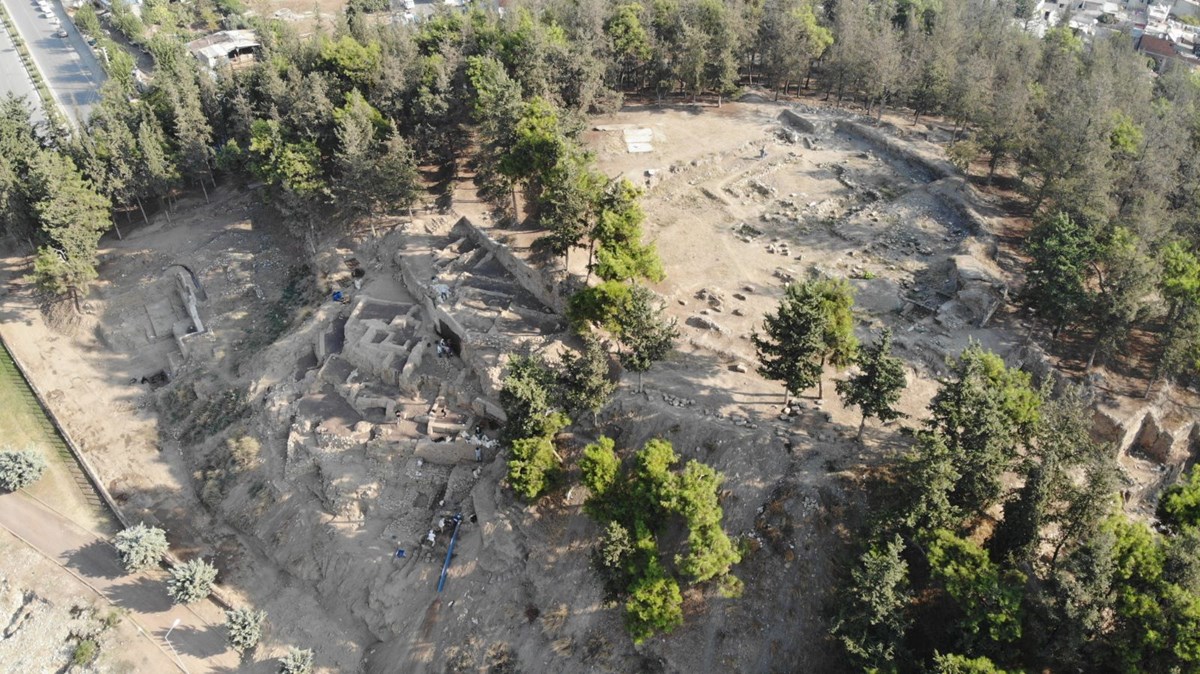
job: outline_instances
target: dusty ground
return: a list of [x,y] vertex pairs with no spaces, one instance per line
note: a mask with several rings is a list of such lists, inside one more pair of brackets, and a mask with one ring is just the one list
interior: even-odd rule
[[141,634],[137,625],[129,621],[120,610],[102,599],[51,562],[6,532],[0,531],[0,620],[5,626],[0,642],[0,660],[6,671],[36,674],[65,671],[69,668],[76,648],[82,638],[93,638],[98,645],[98,658],[89,664],[70,671],[103,673],[164,672],[175,670],[175,665],[166,654]]
[[0,345],[0,406],[5,412],[0,418],[0,446],[6,448],[33,449],[47,459],[48,467],[43,476],[28,490],[34,497],[55,505],[58,510],[83,526],[92,530],[112,533],[114,524],[110,515],[101,507],[99,498],[95,496],[81,471],[74,467],[64,446],[5,350]]
[[249,196],[218,192],[210,205],[199,200],[183,204],[171,224],[160,214],[153,226],[128,233],[124,241],[104,239],[101,252],[100,281],[89,300],[83,324],[70,336],[48,326],[22,279],[27,261],[10,253],[2,262],[5,279],[1,329],[10,348],[22,358],[49,397],[50,405],[93,463],[130,518],[166,527],[173,551],[184,559],[199,555],[216,563],[222,572],[220,581],[233,600],[262,608],[281,618],[271,624],[279,653],[288,645],[323,644],[324,661],[338,671],[353,671],[361,655],[364,637],[355,625],[322,605],[313,589],[262,560],[260,547],[211,516],[198,500],[192,485],[192,467],[179,446],[164,448],[152,402],[155,383],[141,383],[170,367],[169,354],[178,352],[168,326],[155,325],[164,315],[185,316],[174,294],[173,263],[184,262],[204,278],[209,299],[222,319],[213,332],[221,339],[197,346],[217,351],[215,381],[231,375],[274,326],[270,312],[289,282],[288,272],[297,256],[278,247],[277,239],[251,227]]
[[[968,248],[999,284],[1017,285],[1009,260],[970,247],[989,238],[956,204],[977,198],[983,219],[1004,216],[998,203],[835,127],[843,115],[809,112],[817,127],[801,132],[778,120],[782,106],[750,101],[716,107],[633,108],[596,121],[586,137],[607,175],[623,173],[646,187],[647,228],[666,264],[667,280],[656,286],[683,330],[682,348],[646,376],[644,395],[623,388],[596,428],[582,430],[575,451],[595,432],[609,433],[631,448],[656,435],[669,438],[684,458],[702,458],[726,474],[726,528],[756,549],[735,571],[747,584],[742,600],[725,600],[708,587],[686,591],[686,626],[635,650],[621,629],[619,610],[604,606],[587,557],[597,531],[581,512],[582,490],[554,494],[536,507],[521,507],[500,484],[504,461],[491,451],[481,467],[429,444],[431,423],[477,422],[476,399],[495,391],[499,339],[542,350],[553,345],[555,320],[528,298],[485,251],[452,226],[457,216],[427,216],[412,224],[378,223],[379,240],[363,233],[327,243],[309,272],[295,270],[306,257],[249,207],[252,197],[227,190],[182,204],[176,215],[103,243],[101,275],[80,330],[65,336],[48,327],[20,277],[27,263],[17,252],[4,259],[3,334],[50,393],[52,407],[82,444],[130,515],[166,525],[177,553],[216,559],[229,593],[272,614],[272,648],[314,646],[322,671],[467,672],[517,662],[523,671],[587,672],[675,671],[836,671],[821,611],[842,560],[843,520],[857,467],[901,450],[895,431],[868,424],[866,449],[853,441],[859,413],[841,408],[827,372],[825,399],[804,398],[781,417],[782,390],[754,374],[749,332],[777,301],[787,280],[817,274],[851,277],[857,290],[861,338],[891,326],[911,379],[902,408],[918,421],[949,356],[974,339],[1017,362],[1027,362],[1029,327],[1007,306],[981,328],[956,277]],[[442,282],[454,286],[447,309],[475,335],[471,357],[410,357],[436,339],[425,292]],[[190,357],[184,357],[171,333],[189,320],[176,291],[178,263],[194,271],[205,286],[201,314],[210,332],[187,338]],[[466,516],[446,591],[434,592],[447,537],[430,550],[418,546],[425,530],[456,510]],[[522,252],[537,234],[494,230],[467,182],[456,190],[455,209]],[[651,129],[653,152],[630,155],[621,137],[623,128]],[[244,437],[257,439],[259,452],[238,460],[223,442]],[[403,360],[384,367],[378,356],[403,350],[411,365],[397,382]],[[911,149],[935,155],[937,148],[908,130]],[[332,289],[343,289],[351,304],[329,301]],[[916,131],[938,141],[939,130]]]

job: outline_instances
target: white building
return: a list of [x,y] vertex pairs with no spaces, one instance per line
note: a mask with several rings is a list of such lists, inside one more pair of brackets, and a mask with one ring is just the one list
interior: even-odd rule
[[261,46],[254,30],[230,30],[215,33],[188,43],[187,48],[192,55],[209,69],[214,70],[226,64],[237,65],[243,62],[251,62]]

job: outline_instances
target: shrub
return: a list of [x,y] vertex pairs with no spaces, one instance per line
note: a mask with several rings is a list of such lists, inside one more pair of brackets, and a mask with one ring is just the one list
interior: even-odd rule
[[99,649],[98,643],[92,639],[82,639],[75,646],[72,656],[72,665],[79,667],[83,667],[91,663],[97,656]]
[[982,148],[979,144],[972,140],[960,140],[949,146],[946,152],[948,160],[957,168],[965,173],[971,164],[982,152]]
[[127,572],[134,573],[156,566],[168,549],[168,544],[165,533],[162,529],[146,526],[143,522],[117,533],[113,543],[120,555]]
[[171,570],[171,578],[167,580],[169,594],[175,603],[184,604],[194,603],[202,600],[211,594],[218,570],[210,564],[200,559],[196,559],[177,566]]
[[626,625],[635,644],[639,644],[658,632],[670,632],[683,623],[682,600],[679,586],[676,580],[667,575],[655,561],[650,566],[645,576],[632,586],[625,608]]
[[1193,467],[1188,474],[1179,482],[1169,487],[1161,494],[1156,513],[1164,527],[1171,531],[1179,531],[1188,526],[1200,526],[1200,470]]
[[308,674],[312,671],[314,653],[311,649],[300,649],[293,647],[289,647],[288,653],[280,659],[280,663],[279,674]]
[[555,449],[553,438],[555,434],[569,423],[564,415],[557,414],[551,416],[565,422],[560,424],[556,420],[550,427],[551,433],[515,440],[511,446],[511,457],[508,462],[508,475],[509,483],[517,494],[528,501],[534,501],[547,490],[558,473],[561,460]]
[[254,649],[261,639],[262,635],[262,626],[267,614],[263,611],[256,611],[246,608],[225,611],[228,639],[232,648],[240,654],[244,654]]
[[245,470],[256,466],[260,460],[261,447],[259,441],[252,436],[245,435],[237,439],[229,438],[226,443],[231,459],[238,469]]
[[32,449],[20,450],[10,450],[0,451],[0,489],[7,491],[16,491],[31,485],[39,479],[47,467],[44,457],[37,451]]

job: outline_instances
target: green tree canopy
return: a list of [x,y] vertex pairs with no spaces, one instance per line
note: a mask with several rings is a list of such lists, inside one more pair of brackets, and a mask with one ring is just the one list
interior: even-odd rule
[[1009,466],[1019,447],[1031,437],[1040,417],[1041,395],[1030,386],[1029,376],[1020,370],[1007,368],[999,356],[974,343],[951,362],[951,377],[942,380],[940,388],[929,405],[932,417],[928,423],[931,429],[942,436],[960,476],[950,497],[952,503],[970,513],[981,512],[994,503],[1001,493],[1000,476]]
[[985,551],[973,542],[958,537],[946,530],[936,530],[928,544],[928,559],[932,575],[942,586],[962,612],[961,629],[978,644],[1009,644],[1021,637],[1021,605],[1025,576],[1018,571],[1001,569],[990,561]]
[[873,545],[862,554],[852,571],[850,583],[844,589],[839,611],[831,632],[840,641],[855,665],[866,670],[886,671],[896,666],[897,660],[902,653],[904,635],[910,621],[905,609],[911,598],[908,587],[908,566],[901,555],[905,547],[900,537],[896,536],[884,545]]
[[96,278],[96,254],[100,237],[111,225],[110,215],[111,204],[86,181],[69,158],[51,150],[43,150],[33,157],[30,164],[29,189],[34,212],[48,243],[39,248],[34,264],[33,278],[42,289],[57,295],[69,296],[78,308],[90,282]]
[[114,545],[119,553],[127,572],[134,573],[147,569],[157,567],[169,549],[165,530],[140,523],[117,533],[114,539]]
[[613,319],[617,326],[617,334],[621,347],[619,358],[626,369],[638,373],[638,388],[641,389],[642,376],[654,363],[664,359],[673,347],[679,334],[674,319],[667,320],[664,316],[664,305],[650,289],[640,285],[634,285],[630,289],[626,302]]
[[822,373],[826,361],[841,367],[850,363],[856,354],[858,344],[853,332],[853,292],[845,279],[822,279],[789,284],[777,310],[764,316],[763,335],[756,331],[751,337],[760,361],[758,372],[766,378],[783,382],[785,387],[785,405],[788,395],[819,385],[818,397],[823,396]]
[[860,351],[855,361],[861,371],[846,380],[837,382],[836,388],[846,406],[854,405],[860,407],[862,418],[858,432],[858,438],[860,442],[867,417],[874,417],[885,423],[905,416],[895,408],[907,383],[902,360],[891,355],[891,330],[885,329],[875,342]]
[[583,348],[581,352],[565,351],[561,357],[557,368],[557,377],[563,403],[568,412],[575,415],[585,412],[591,413],[594,423],[597,412],[607,404],[616,388],[616,382],[609,377],[609,361],[608,354],[594,335],[588,333],[583,335]]

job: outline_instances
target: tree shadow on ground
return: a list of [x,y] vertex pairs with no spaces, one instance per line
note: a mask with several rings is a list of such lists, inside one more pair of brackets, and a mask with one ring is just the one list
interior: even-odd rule
[[171,633],[170,640],[171,645],[181,653],[200,658],[208,658],[221,654],[228,650],[226,639],[226,628],[222,625],[209,625],[203,628],[183,626],[175,628]]
[[67,566],[85,576],[114,580],[127,574],[119,560],[118,554],[113,546],[106,541],[98,540],[71,551],[68,555]]
[[165,582],[146,577],[141,577],[122,584],[113,586],[104,593],[115,604],[121,607],[144,613],[161,613],[170,610],[172,603],[168,595]]

